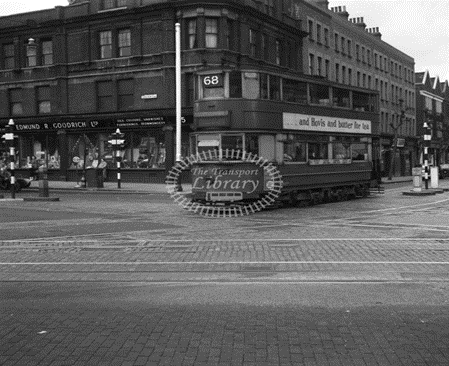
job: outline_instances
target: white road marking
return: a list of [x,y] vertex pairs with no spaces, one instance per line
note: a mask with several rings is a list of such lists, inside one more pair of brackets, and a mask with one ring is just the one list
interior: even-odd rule
[[434,201],[436,202],[431,202],[420,204],[408,206],[397,207],[382,209],[368,211],[364,211],[359,214],[362,215],[367,213],[371,213],[387,211],[396,210],[401,210],[410,208],[414,208],[424,206],[434,205],[437,204],[447,202],[449,201],[449,199],[444,199],[446,200]]
[[430,264],[449,265],[448,261],[441,262],[431,261],[433,262],[425,261],[214,261],[197,262],[195,261],[182,261],[178,262],[168,261],[153,261],[145,262],[140,262],[0,262],[0,265],[11,265],[15,266],[20,265],[150,265],[158,265],[190,264],[188,265],[197,264],[205,265],[216,264],[242,264],[246,265],[255,264],[262,264],[266,265],[271,264]]
[[[163,239],[153,239],[133,238],[129,238],[128,241],[155,242],[231,242],[239,242],[243,241],[248,242],[276,242],[281,241],[285,242],[292,241],[296,242],[307,241],[449,241],[449,238],[255,238],[241,239],[237,238],[221,239]],[[21,243],[32,244],[44,243],[48,244],[65,243],[95,243],[97,239],[89,240],[72,240],[68,239],[66,240],[50,241],[51,238],[42,238],[40,239],[22,239],[4,240],[0,241],[0,245],[5,244]],[[100,242],[105,242],[114,238],[106,238]],[[125,241],[128,239],[120,238]]]

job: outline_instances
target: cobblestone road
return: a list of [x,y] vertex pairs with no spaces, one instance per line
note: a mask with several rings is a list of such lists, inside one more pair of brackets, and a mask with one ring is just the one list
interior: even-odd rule
[[169,201],[152,202],[150,197],[99,197],[95,195],[74,199],[67,194],[60,203],[1,202],[2,211],[10,213],[0,224],[3,239],[0,243],[0,365],[271,365],[361,365],[449,365],[449,225],[446,194],[424,200],[401,197],[399,190],[391,189],[382,197],[304,208],[288,208],[237,219],[207,219],[181,210]]

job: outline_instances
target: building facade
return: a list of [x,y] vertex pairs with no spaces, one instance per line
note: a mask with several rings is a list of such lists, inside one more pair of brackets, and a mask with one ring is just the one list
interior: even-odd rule
[[425,121],[431,129],[431,141],[429,151],[429,165],[438,166],[449,163],[449,96],[448,81],[441,82],[438,77],[431,77],[429,71],[421,72],[415,74],[416,86],[417,126],[417,134],[420,144],[420,161],[422,162],[424,126]]
[[[416,120],[414,59],[383,41],[378,27],[367,28],[362,17],[350,18],[345,6],[329,8],[328,0],[306,0],[302,7],[298,6],[298,13],[303,14],[302,19],[307,26],[308,36],[304,41],[303,63],[308,66],[305,71],[308,74],[320,76],[340,84],[376,90],[379,92],[380,100],[379,109],[381,148],[381,169],[383,175],[410,175],[417,158],[418,146],[416,135]],[[347,96],[336,94],[330,102],[335,106],[345,108]],[[394,163],[391,156],[396,153]]]
[[[191,135],[195,131],[212,131],[217,128],[239,130],[247,146],[258,146],[260,139],[251,135],[251,131],[277,128],[282,136],[286,113],[309,116],[369,121],[377,138],[375,157],[380,155],[380,109],[379,92],[366,84],[349,83],[303,71],[311,66],[303,61],[309,59],[310,50],[304,47],[304,40],[308,35],[302,9],[319,14],[329,14],[299,0],[248,0],[198,1],[112,0],[73,1],[68,6],[0,18],[0,125],[5,126],[13,117],[17,136],[17,166],[26,170],[34,156],[47,166],[52,179],[78,180],[80,168],[97,166],[103,161],[108,163],[108,179],[116,179],[111,148],[107,145],[108,136],[118,128],[125,133],[122,181],[163,182],[167,171],[174,162],[175,87],[175,22],[182,25],[182,156],[195,153],[199,142]],[[265,153],[275,160],[291,143],[281,136],[278,150]],[[228,141],[230,148],[239,141],[237,137]]]

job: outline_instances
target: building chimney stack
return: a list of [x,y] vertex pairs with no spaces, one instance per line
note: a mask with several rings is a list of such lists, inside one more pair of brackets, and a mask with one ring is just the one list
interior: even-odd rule
[[331,9],[332,11],[346,19],[348,19],[349,15],[349,14],[346,10],[346,6],[338,6],[336,7],[332,7]]

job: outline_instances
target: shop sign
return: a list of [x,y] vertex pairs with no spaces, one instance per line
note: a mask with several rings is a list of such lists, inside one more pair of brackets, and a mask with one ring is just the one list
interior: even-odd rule
[[283,113],[283,129],[308,131],[325,132],[353,133],[358,134],[371,134],[371,121],[367,120],[350,119],[337,117],[308,115],[293,113]]
[[141,99],[145,100],[150,99],[157,99],[158,95],[156,94],[145,94],[147,95],[143,95],[142,94]]
[[56,122],[34,123],[15,123],[15,130],[21,132],[47,131],[62,130],[71,130],[86,129],[99,128],[114,127],[107,121],[103,121],[93,120],[89,121],[83,120],[68,120],[64,121],[65,120]]
[[160,116],[155,116],[157,117],[145,117],[125,118],[117,119],[116,122],[117,127],[148,127],[164,125],[165,123],[164,117]]

